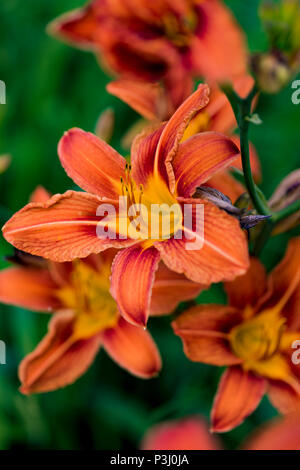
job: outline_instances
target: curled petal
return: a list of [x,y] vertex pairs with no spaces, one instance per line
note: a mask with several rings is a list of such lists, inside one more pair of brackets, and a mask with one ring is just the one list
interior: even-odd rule
[[100,218],[96,216],[97,208],[103,201],[99,198],[90,194],[67,191],[64,195],[57,194],[45,203],[30,203],[14,215],[3,227],[3,233],[6,240],[21,250],[59,262],[72,260],[76,258],[85,257],[92,253],[97,253],[111,246],[120,247],[131,243],[127,240],[98,239],[96,231]]
[[227,333],[235,326],[241,322],[241,314],[234,309],[230,307],[219,305],[201,305],[188,310],[178,317],[172,324],[175,334],[182,339],[185,353],[190,360],[200,362],[221,366],[238,364],[242,361],[232,353],[230,347]]
[[219,449],[219,444],[216,438],[210,435],[206,422],[197,416],[174,421],[166,422],[155,426],[147,432],[143,440],[141,447],[144,450],[215,450]]
[[167,123],[159,140],[155,156],[154,167],[154,171],[158,171],[163,174],[167,171],[169,182],[170,190],[174,192],[175,186],[175,178],[171,162],[176,154],[180,141],[182,138],[185,130],[191,120],[199,110],[206,106],[209,100],[209,87],[206,85],[199,85],[198,89],[188,98],[182,104]]
[[188,214],[191,209],[193,212],[192,220],[196,219],[195,213],[198,203],[202,206],[204,215],[200,213],[198,225],[193,232],[190,228],[184,227],[184,232],[181,239],[172,238],[156,244],[156,248],[160,251],[163,261],[170,269],[180,273],[184,273],[187,277],[195,282],[208,285],[214,282],[218,282],[226,280],[231,280],[242,274],[247,270],[249,263],[248,250],[245,235],[240,228],[237,220],[223,211],[219,209],[213,204],[203,199],[182,199],[180,200],[185,207]]
[[223,375],[220,382],[217,394],[216,394],[211,415],[212,427],[212,432],[227,432],[236,427],[240,424],[256,409],[262,398],[265,392],[266,385],[265,380],[257,376],[250,372],[245,371],[238,366],[234,366],[227,369]]
[[151,301],[150,312],[151,315],[160,315],[172,312],[180,302],[195,298],[202,290],[209,287],[191,281],[183,275],[170,270],[161,262],[155,276],[155,280],[153,285]]
[[32,310],[43,311],[47,312],[61,307],[61,303],[55,295],[55,290],[58,285],[54,282],[47,269],[42,269],[27,267],[11,267],[0,271],[0,302],[18,306]]
[[252,257],[250,260],[250,266],[245,274],[230,282],[226,282],[224,286],[227,293],[229,302],[232,306],[243,310],[247,305],[254,306],[258,302],[265,292],[267,288],[267,276],[266,271],[259,259]]
[[239,155],[239,148],[233,143],[231,139],[221,134],[214,132],[205,132],[193,136],[184,142],[180,144],[177,152],[173,160],[172,164],[175,176],[177,189],[179,195],[185,197],[192,196],[195,191],[197,186],[203,184],[216,173],[230,165]]
[[147,379],[157,375],[161,368],[161,360],[159,352],[149,332],[140,327],[134,326],[130,324],[122,318],[120,318],[118,325],[114,328],[105,331],[102,335],[103,345],[106,351],[116,363],[134,375],[138,377]]
[[153,247],[146,249],[139,244],[119,252],[116,256],[112,265],[111,288],[111,292],[117,303],[121,314],[128,322],[134,325],[142,326],[146,325],[149,314],[152,289],[155,274],[160,258],[159,252]]
[[21,362],[19,370],[19,376],[21,383],[21,393],[28,394],[46,392],[54,390],[63,387],[72,383],[82,375],[92,363],[99,349],[101,342],[100,336],[95,336],[87,340],[76,340],[73,336],[73,329],[74,313],[68,311],[60,312],[53,316],[49,324],[49,330],[47,334],[34,351],[31,353]]
[[65,133],[61,139],[58,146],[58,152],[61,163],[69,177],[79,186],[86,191],[100,196],[114,199],[119,197],[121,184],[121,177],[124,177],[125,159],[112,148],[108,144],[91,133],[84,131],[80,129],[74,128]]

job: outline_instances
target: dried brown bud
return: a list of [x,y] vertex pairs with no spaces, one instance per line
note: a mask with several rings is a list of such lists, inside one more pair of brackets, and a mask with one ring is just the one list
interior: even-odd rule
[[[284,178],[277,188],[269,201],[270,208],[274,211],[278,211],[283,209],[287,207],[291,204],[300,199],[300,169],[294,171]],[[275,228],[274,233],[279,234],[287,231],[291,229],[300,224],[300,211],[298,211],[278,223]]]
[[254,227],[259,223],[264,220],[268,219],[270,216],[259,215],[252,211],[248,211],[247,209],[249,205],[249,197],[244,196],[245,202],[247,198],[248,203],[246,207],[236,207],[236,205],[233,205],[229,198],[219,191],[215,189],[206,186],[198,187],[193,197],[198,198],[203,198],[208,200],[213,203],[218,207],[239,220],[242,229],[247,230]]
[[273,94],[278,92],[284,87],[285,87],[290,80],[292,76],[292,72],[287,62],[285,62],[283,58],[280,58],[274,54],[270,53],[271,54],[255,54],[252,58],[252,70],[256,77],[257,82],[261,90],[267,93]]

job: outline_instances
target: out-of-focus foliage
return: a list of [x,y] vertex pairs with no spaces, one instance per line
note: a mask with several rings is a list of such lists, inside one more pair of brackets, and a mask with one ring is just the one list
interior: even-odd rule
[[[0,365],[0,448],[111,449],[136,448],[146,429],[155,423],[167,419],[198,413],[208,416],[221,369],[190,362],[184,356],[179,338],[175,337],[169,326],[170,318],[154,319],[150,320],[150,328],[161,350],[164,366],[160,376],[149,383],[130,376],[119,368],[101,352],[89,372],[73,385],[65,389],[40,396],[24,397],[18,391],[17,366],[23,356],[32,350],[45,332],[48,319],[46,314],[35,314],[21,309],[0,305],[0,338],[7,344],[7,365]],[[57,157],[57,143],[64,131],[74,125],[93,132],[100,113],[110,107],[114,109],[116,122],[112,145],[122,152],[121,137],[138,116],[124,104],[105,92],[105,84],[110,80],[100,69],[92,55],[71,48],[46,35],[45,28],[48,22],[63,12],[82,5],[82,0],[0,0],[0,79],[5,81],[7,89],[7,105],[0,105],[0,154],[12,154],[11,166],[0,177],[0,225],[27,202],[29,195],[39,183],[52,192],[62,192],[74,186],[61,167]],[[278,95],[261,97],[257,111],[264,124],[253,127],[251,137],[259,153],[265,178],[261,186],[269,198],[284,176],[299,166],[300,156],[300,106],[293,105],[291,100],[292,90],[289,86]],[[251,51],[262,50],[266,47],[267,41],[258,19],[258,0],[247,2],[230,0],[226,3],[232,8],[248,37]],[[223,437],[230,448],[237,446],[253,428],[277,413],[265,398],[258,409],[243,425]],[[263,259],[269,269],[283,254],[288,235],[280,235],[269,243],[263,254]],[[209,291],[201,294],[198,301],[212,303],[225,302],[225,296],[220,286],[213,286]],[[3,255],[12,253],[12,249],[1,237],[0,242],[0,268],[6,265]]]

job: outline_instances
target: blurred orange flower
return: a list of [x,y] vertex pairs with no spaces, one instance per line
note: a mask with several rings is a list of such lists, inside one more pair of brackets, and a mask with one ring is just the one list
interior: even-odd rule
[[[239,154],[236,146],[229,138],[214,132],[199,133],[184,142],[180,142],[190,120],[208,101],[208,86],[200,85],[197,91],[186,100],[168,122],[139,135],[133,143],[131,159],[132,169],[120,155],[107,144],[91,134],[78,129],[72,129],[64,135],[59,145],[59,153],[62,164],[71,178],[89,193],[69,191],[62,195],[58,194],[45,203],[31,203],[13,216],[3,228],[4,237],[17,248],[32,254],[63,262],[100,252],[110,247],[127,248],[117,254],[112,267],[112,293],[124,318],[136,325],[145,325],[149,312],[149,297],[155,272],[161,258],[170,269],[186,275],[192,281],[206,285],[215,282],[233,279],[247,270],[249,261],[246,237],[235,219],[207,200],[191,198],[198,186],[211,178],[213,174],[229,165]],[[97,209],[108,202],[119,211],[118,197],[126,195],[129,200],[128,206],[141,201],[147,210],[156,204],[179,208],[166,234],[163,230],[164,223],[160,224],[157,238],[150,237],[148,225],[142,217],[139,239],[130,238],[127,231],[130,218],[128,211],[123,219],[126,224],[116,224],[114,215],[112,224],[108,224],[111,237],[105,233],[100,237],[97,229],[102,220]],[[199,203],[204,212],[204,222],[192,232],[184,223],[183,213],[187,206],[192,219]],[[201,249],[186,250],[186,245],[193,238],[201,240]],[[174,237],[179,230],[181,237]]]
[[[155,426],[146,433],[141,446],[142,450],[222,450],[219,440],[214,436],[211,435],[204,419],[197,416],[190,417],[163,423]],[[297,412],[280,419],[275,419],[260,428],[250,437],[242,448],[244,450],[300,450],[300,414]]]
[[[99,255],[91,255],[83,260],[63,263],[56,263],[18,251],[12,259],[16,265],[0,271],[0,301],[36,311],[49,312],[56,312],[50,321],[48,333],[35,350],[24,359],[20,366],[21,389],[23,393],[45,392],[64,386],[75,381],[90,365],[101,346],[122,367],[138,377],[149,378],[157,374],[161,367],[160,355],[149,333],[142,328],[131,325],[120,316],[117,305],[110,293],[110,282],[111,264],[118,251],[111,249]],[[170,313],[182,301],[191,299],[198,295],[203,287],[170,270],[161,262],[156,270],[154,283],[149,293],[150,311],[151,315],[160,315]],[[32,196],[32,201],[47,201],[50,196],[44,188],[39,187]],[[135,292],[130,292],[135,298]]]
[[286,255],[280,263],[267,278],[264,268],[258,259],[252,259],[250,268],[247,273],[234,281],[224,285],[229,297],[229,306],[217,305],[203,305],[190,309],[173,322],[174,331],[183,341],[185,353],[191,360],[221,366],[228,366],[220,382],[212,412],[212,429],[216,432],[226,432],[240,424],[259,404],[263,395],[267,392],[272,403],[280,412],[287,413],[300,406],[300,367],[291,359],[294,351],[293,342],[300,339],[299,305],[300,295],[300,270],[299,266],[300,246],[300,237],[290,241]]
[[247,50],[244,35],[226,6],[220,0],[157,0],[153,2],[146,0],[94,0],[84,8],[64,14],[49,25],[49,32],[77,46],[94,51],[111,70],[124,78],[144,80],[148,82],[163,81],[174,110],[193,91],[193,77],[203,77],[208,81],[231,80],[237,76],[246,74],[247,66]]

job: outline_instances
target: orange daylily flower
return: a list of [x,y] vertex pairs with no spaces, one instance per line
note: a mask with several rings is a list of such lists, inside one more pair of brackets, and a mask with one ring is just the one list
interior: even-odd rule
[[204,77],[209,81],[229,80],[241,75],[245,75],[247,70],[247,49],[244,35],[226,6],[220,0],[157,0],[151,3],[147,0],[94,0],[81,9],[65,14],[50,24],[49,32],[75,45],[95,52],[112,71],[124,78],[141,79],[147,82],[163,81],[171,102],[175,109],[192,91],[193,77]]
[[[142,442],[141,448],[144,450],[222,450],[219,440],[212,436],[204,419],[197,416],[190,417],[163,423],[155,426],[147,432]],[[258,429],[247,441],[242,447],[242,450],[300,450],[300,413],[297,412],[280,419],[275,419]]]
[[[16,264],[0,271],[0,302],[32,310],[49,313],[55,312],[50,320],[48,333],[34,351],[23,360],[20,366],[21,391],[26,394],[50,391],[74,382],[90,366],[101,346],[122,367],[131,373],[142,378],[149,378],[157,374],[161,367],[161,359],[155,343],[148,332],[142,328],[131,325],[121,317],[116,303],[110,293],[110,280],[111,264],[118,251],[111,249],[99,255],[91,255],[83,260],[63,263],[56,263],[18,251],[15,257]],[[183,275],[171,271],[161,262],[156,272],[152,289],[149,295],[151,315],[160,315],[169,313],[175,309],[179,302],[193,298],[202,290],[202,286],[186,279]],[[38,187],[31,197],[31,201],[47,201],[50,196],[44,188]]]
[[299,301],[300,297],[300,270],[299,266],[300,246],[300,237],[290,241],[286,254],[280,264],[273,270],[268,279],[264,268],[258,259],[252,259],[250,268],[247,273],[234,281],[224,285],[229,297],[229,306],[217,305],[202,305],[191,309],[180,316],[173,324],[174,332],[182,338],[186,355],[192,360],[220,366],[228,366],[220,382],[212,412],[212,429],[216,432],[226,432],[240,424],[259,404],[263,395],[267,392],[272,403],[280,412],[285,413],[292,411],[300,406],[300,368],[292,359],[294,341],[300,339]]
[[217,450],[221,448],[216,437],[211,435],[204,419],[198,416],[191,416],[189,417],[158,424],[149,429],[143,439],[141,445],[141,450]]
[[[112,94],[126,103],[136,111],[146,120],[143,124],[145,128],[149,120],[152,124],[166,119],[170,110],[167,105],[166,98],[160,85],[124,79],[120,79],[107,84],[107,90]],[[231,106],[225,94],[218,87],[212,86],[211,90],[209,103],[196,114],[185,131],[182,141],[186,140],[195,134],[200,132],[213,131],[223,133],[231,138],[238,147],[240,146],[239,137],[232,134],[237,125],[235,117]],[[239,196],[245,192],[244,186],[233,177],[227,168],[226,170],[219,172],[204,184],[217,189],[228,196],[234,203]],[[234,81],[234,87],[236,92],[242,97],[246,96],[250,91],[254,82],[251,76],[240,77]],[[261,169],[259,159],[254,146],[250,142],[250,160],[254,179],[258,183],[261,178]],[[136,126],[130,129],[126,137],[126,142],[134,139],[134,133],[135,127],[138,134],[141,130],[140,128],[142,123],[139,121]],[[242,166],[241,157],[232,162],[232,166],[242,171]]]
[[[110,247],[123,248],[115,258],[112,268],[112,293],[124,318],[134,324],[145,325],[149,312],[149,296],[158,264],[161,258],[167,267],[178,273],[183,273],[192,281],[206,285],[215,282],[233,279],[247,270],[249,261],[246,237],[236,220],[207,200],[192,198],[196,188],[232,162],[238,155],[238,147],[227,137],[213,131],[198,134],[181,143],[182,136],[190,120],[208,101],[208,87],[202,84],[196,92],[187,99],[168,122],[137,137],[133,144],[131,157],[132,169],[127,165],[125,159],[103,141],[91,134],[78,129],[72,129],[64,135],[59,145],[59,154],[62,164],[71,178],[89,193],[69,191],[62,195],[58,194],[45,203],[31,203],[13,216],[3,228],[4,237],[18,249],[59,262],[85,257],[92,253],[98,253]],[[127,194],[130,203],[140,200],[147,209],[156,204],[169,208],[175,205],[177,212],[166,234],[160,227],[155,240],[150,237],[150,228],[145,229],[146,221],[142,216],[140,238],[134,239],[123,236],[129,224],[129,215],[124,216],[125,228],[120,225],[108,225],[110,238],[97,234],[97,229],[102,222],[103,217],[97,215],[98,208],[108,202],[119,210],[117,197]],[[193,233],[184,223],[183,213],[187,206],[192,219],[200,203],[204,213],[204,226],[202,217],[202,228],[196,227]],[[192,238],[202,245],[201,249],[186,250],[186,245]],[[181,238],[176,237],[177,233],[182,233]],[[165,218],[162,214],[162,227]]]

